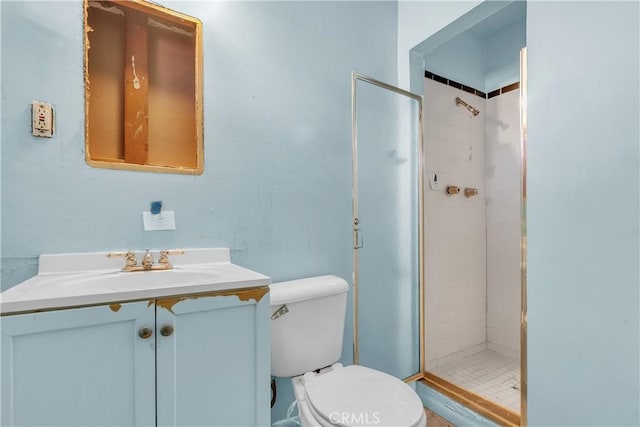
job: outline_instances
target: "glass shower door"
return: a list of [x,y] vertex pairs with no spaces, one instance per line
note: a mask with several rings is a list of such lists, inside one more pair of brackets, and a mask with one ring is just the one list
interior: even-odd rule
[[423,371],[423,340],[422,233],[422,171],[421,97],[354,72],[352,81],[353,123],[353,170],[354,295],[355,299],[354,322],[354,362],[385,372],[402,379],[407,379]]

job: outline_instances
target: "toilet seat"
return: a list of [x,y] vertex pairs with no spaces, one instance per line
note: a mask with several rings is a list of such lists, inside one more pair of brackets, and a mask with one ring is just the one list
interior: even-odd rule
[[319,375],[309,373],[304,376],[305,397],[309,408],[318,422],[325,425],[346,427],[359,426],[382,426],[415,427],[424,425],[424,410],[420,399],[411,387],[400,380],[388,374],[358,365],[351,365]]

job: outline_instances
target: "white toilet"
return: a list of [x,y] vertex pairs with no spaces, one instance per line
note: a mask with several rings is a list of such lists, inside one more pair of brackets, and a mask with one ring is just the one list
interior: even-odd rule
[[421,400],[412,388],[400,380],[383,372],[357,365],[343,367],[338,361],[341,357],[348,287],[344,280],[335,276],[322,276],[272,284],[270,290],[272,312],[271,321],[271,374],[278,377],[292,377],[299,415],[302,426],[337,426],[422,427],[426,425],[426,418]]

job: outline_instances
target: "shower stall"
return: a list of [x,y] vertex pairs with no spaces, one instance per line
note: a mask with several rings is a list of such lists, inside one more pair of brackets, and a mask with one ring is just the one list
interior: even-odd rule
[[[429,183],[426,196],[426,322],[427,326],[426,363],[427,371],[470,391],[481,395],[517,413],[520,405],[520,223],[520,166],[519,90],[517,84],[501,89],[501,93],[488,99],[473,95],[433,79],[425,78],[425,87],[425,113],[427,172]],[[446,189],[450,185],[461,189],[459,193],[448,195]]]
[[435,391],[459,401],[502,425],[518,426],[527,415],[524,407],[526,388],[523,373],[525,350],[521,355],[522,296],[522,176],[520,82],[520,51],[525,45],[525,6],[522,2],[502,3],[485,2],[479,6],[492,12],[474,25],[460,24],[458,35],[445,27],[446,36],[436,33],[432,44],[428,40],[417,46],[423,63],[422,87],[416,87],[412,67],[412,93],[355,73],[352,78],[353,128],[354,362],[389,373],[408,382],[420,380]]
[[[450,395],[467,395],[466,402],[479,402],[505,424],[518,425],[520,421],[523,382],[521,348],[523,214],[521,131],[520,52],[526,45],[526,5],[522,2],[514,2],[472,26],[466,26],[454,36],[449,28],[447,41],[429,45],[429,39],[422,45],[424,64],[425,201],[425,316],[426,334],[425,377],[430,386]],[[440,41],[444,38],[436,34],[433,38]]]

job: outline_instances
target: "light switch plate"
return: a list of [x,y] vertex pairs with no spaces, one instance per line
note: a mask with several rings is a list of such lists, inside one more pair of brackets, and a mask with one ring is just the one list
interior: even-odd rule
[[39,101],[32,101],[32,132],[33,136],[50,138],[53,136],[54,124],[54,116],[52,104]]

